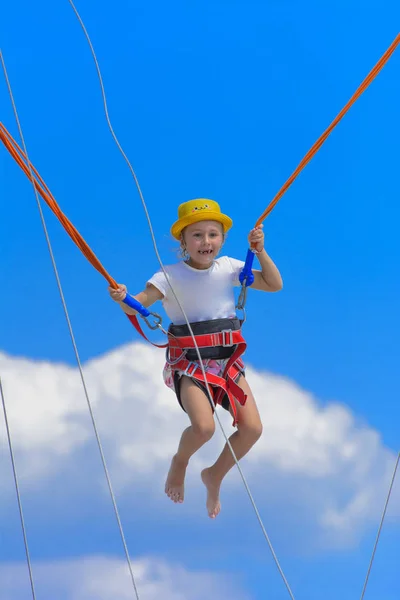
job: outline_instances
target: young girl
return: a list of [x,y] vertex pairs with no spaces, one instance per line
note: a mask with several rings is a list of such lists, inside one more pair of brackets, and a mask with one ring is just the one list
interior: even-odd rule
[[[172,236],[179,241],[183,260],[165,267],[168,278],[186,314],[195,335],[218,331],[226,332],[226,323],[230,325],[229,335],[240,333],[240,323],[236,316],[233,286],[240,286],[239,275],[243,268],[244,262],[225,256],[217,258],[224,242],[226,233],[232,225],[232,220],[221,212],[219,205],[212,200],[196,199],[181,204],[178,209],[178,219],[171,228]],[[174,390],[181,406],[189,417],[190,425],[183,433],[166,480],[165,491],[169,498],[176,503],[182,503],[184,499],[184,482],[186,470],[191,456],[212,437],[215,429],[212,404],[204,386],[194,374],[199,361],[195,350],[183,350],[184,360],[194,369],[177,369],[178,361],[171,360],[171,349],[164,371],[164,380],[167,386]],[[262,425],[255,401],[246,379],[243,363],[238,359],[232,367],[236,369],[231,379],[231,385],[236,389],[236,399],[241,393],[242,403],[232,398],[232,394],[219,395],[218,402],[235,417],[236,430],[229,439],[238,461],[245,456],[262,434]],[[149,307],[158,300],[162,301],[165,310],[172,323],[169,329],[170,340],[175,340],[181,336],[190,336],[185,320],[162,270],[159,270],[147,283],[145,289],[134,297],[145,307]],[[279,291],[282,287],[282,280],[278,270],[264,248],[264,234],[261,226],[250,231],[248,239],[259,259],[261,270],[253,270],[254,278],[252,289],[270,292]],[[215,518],[220,512],[219,492],[222,481],[235,462],[227,443],[213,466],[202,470],[201,477],[207,491],[207,510],[210,518]],[[212,381],[219,381],[226,376],[225,368],[230,357],[237,346],[225,342],[217,348],[200,348],[210,390],[217,390]],[[126,286],[120,284],[117,290],[108,288],[112,299],[119,303],[125,313],[137,314],[123,302],[127,292]]]

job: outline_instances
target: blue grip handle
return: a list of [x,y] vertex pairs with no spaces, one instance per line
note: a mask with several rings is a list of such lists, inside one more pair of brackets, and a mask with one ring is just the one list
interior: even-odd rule
[[247,253],[246,259],[244,267],[239,276],[239,280],[241,284],[245,281],[246,287],[251,286],[254,281],[254,276],[252,272],[252,267],[254,259],[254,253],[250,248]]
[[127,294],[123,302],[133,309],[137,311],[141,316],[146,317],[150,316],[150,311],[134,298],[128,294]]

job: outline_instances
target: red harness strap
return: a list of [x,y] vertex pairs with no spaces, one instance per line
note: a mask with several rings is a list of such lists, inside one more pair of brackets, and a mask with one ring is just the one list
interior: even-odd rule
[[168,346],[168,343],[164,344],[157,344],[151,341],[144,333],[141,327],[140,326],[138,319],[136,315],[126,314],[127,317],[140,335],[147,341],[149,342],[154,346],[160,348],[164,348]]
[[[226,364],[222,377],[206,372],[206,379],[212,392],[214,404],[221,404],[225,394],[227,394],[234,418],[233,425],[237,425],[237,413],[236,400],[243,406],[246,401],[247,397],[243,390],[235,381],[244,365],[240,357],[244,352],[247,346],[240,330],[225,330],[220,332],[196,335],[195,337],[198,348],[223,347],[235,346],[235,350],[229,358]],[[201,367],[198,362],[189,361],[186,357],[186,350],[196,348],[192,336],[178,337],[169,335],[168,363],[173,371],[183,371],[185,375],[193,378],[204,384],[205,381]]]

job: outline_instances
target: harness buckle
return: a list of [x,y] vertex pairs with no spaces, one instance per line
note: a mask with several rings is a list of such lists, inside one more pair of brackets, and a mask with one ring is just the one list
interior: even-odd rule
[[193,376],[196,371],[198,367],[198,365],[197,364],[193,362],[189,362],[189,363],[183,373],[183,375],[189,376],[189,377]]
[[[229,347],[233,346],[233,330],[231,329],[229,330],[223,330],[221,331],[222,337],[222,346],[225,347]],[[229,336],[228,337],[228,341],[226,341],[226,339],[225,335]]]

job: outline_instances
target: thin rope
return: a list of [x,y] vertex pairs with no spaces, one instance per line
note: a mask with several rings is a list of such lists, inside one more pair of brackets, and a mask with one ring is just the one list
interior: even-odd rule
[[163,262],[159,253],[155,236],[151,220],[143,194],[136,174],[114,131],[109,116],[105,89],[99,65],[95,51],[89,35],[81,17],[72,0],[68,0],[80,24],[87,41],[89,45],[96,68],[100,84],[105,114],[108,126],[112,136],[128,167],[134,179],[147,220],[156,256],[173,295],[182,312],[195,347],[206,386],[208,396],[214,409],[214,413],[226,442],[234,460],[264,536],[266,540],[276,565],[288,592],[292,600],[295,600],[293,593],[285,576],[264,525],[260,514],[244,474],[220,419],[208,384],[204,366],[197,343],[188,318],[178,298],[166,272]]
[[108,486],[120,534],[124,549],[133,586],[137,600],[139,600],[139,596],[132,567],[129,553],[122,525],[105,458],[87,388],[78,350],[63,291],[46,223],[39,196],[36,188],[34,184],[34,178],[29,159],[24,137],[6,68],[3,56],[0,49],[0,57],[15,117],[21,140],[27,160],[31,179],[47,244],[63,307],[77,363],[90,415]]
[[365,594],[376,552],[381,533],[389,502],[395,480],[398,467],[400,460],[400,451],[399,451],[395,465],[394,470],[389,489],[380,523],[370,562],[364,584],[360,600],[364,599]]
[[34,585],[33,572],[31,562],[28,542],[21,498],[16,467],[12,442],[7,413],[5,397],[1,376],[0,378],[0,392],[6,428],[9,450],[11,461],[16,492],[23,538],[28,569],[31,589],[33,600],[36,600],[35,588]]

